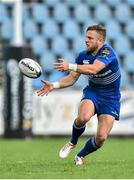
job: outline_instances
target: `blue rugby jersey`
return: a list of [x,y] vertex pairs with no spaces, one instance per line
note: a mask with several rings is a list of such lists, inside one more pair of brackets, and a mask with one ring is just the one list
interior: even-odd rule
[[103,97],[110,97],[114,99],[119,99],[120,97],[120,83],[121,75],[118,60],[117,56],[113,49],[110,45],[106,44],[104,44],[99,50],[95,56],[94,56],[90,53],[86,51],[81,52],[76,58],[75,62],[78,64],[82,65],[83,64],[93,64],[94,60],[96,59],[104,63],[106,66],[105,68],[95,75],[88,75],[89,79],[89,88],[93,89],[93,91]]

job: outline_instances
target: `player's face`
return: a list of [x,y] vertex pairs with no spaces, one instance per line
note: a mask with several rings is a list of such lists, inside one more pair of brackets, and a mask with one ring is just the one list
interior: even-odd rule
[[99,46],[98,42],[99,44],[98,36],[97,32],[92,30],[90,32],[90,30],[86,32],[86,37],[85,44],[86,42],[87,51],[91,52],[92,53],[96,51],[96,49],[97,51]]

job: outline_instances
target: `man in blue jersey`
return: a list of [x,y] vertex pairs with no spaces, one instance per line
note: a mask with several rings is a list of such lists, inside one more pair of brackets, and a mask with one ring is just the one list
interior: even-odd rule
[[98,123],[96,135],[88,139],[83,148],[79,151],[75,157],[75,161],[76,165],[81,165],[86,164],[85,156],[101,148],[108,136],[114,124],[115,120],[119,120],[120,104],[120,71],[117,56],[112,47],[105,43],[106,35],[106,30],[104,26],[97,24],[88,27],[86,33],[86,39],[85,41],[87,49],[79,54],[74,64],[69,64],[67,60],[61,58],[55,65],[55,69],[61,71],[65,71],[70,70],[71,72],[64,78],[58,82],[50,83],[52,82],[44,81],[44,86],[40,89],[37,92],[39,96],[47,95],[48,93],[56,88],[65,88],[73,85],[77,80],[81,74],[86,74],[89,78],[89,84],[84,88],[83,92],[83,96],[78,109],[78,114],[73,124],[71,140],[60,150],[59,155],[61,158],[65,158],[69,155],[71,151],[77,144],[79,138],[85,130],[86,124],[90,120],[93,115],[97,114],[98,119]]

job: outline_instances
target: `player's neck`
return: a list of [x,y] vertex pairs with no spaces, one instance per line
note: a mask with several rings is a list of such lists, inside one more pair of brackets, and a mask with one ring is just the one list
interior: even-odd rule
[[100,44],[97,49],[93,52],[92,53],[93,56],[95,56],[98,52],[100,48],[103,48],[101,47],[105,44]]

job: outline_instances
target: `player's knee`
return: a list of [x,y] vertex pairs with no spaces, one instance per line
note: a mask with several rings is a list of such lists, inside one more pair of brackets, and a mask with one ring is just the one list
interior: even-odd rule
[[101,132],[97,134],[96,138],[96,142],[97,144],[101,144],[106,140],[108,135],[106,134],[108,133],[102,132]]
[[80,123],[85,124],[89,121],[89,116],[86,114],[82,114],[84,115],[80,115],[78,118]]

